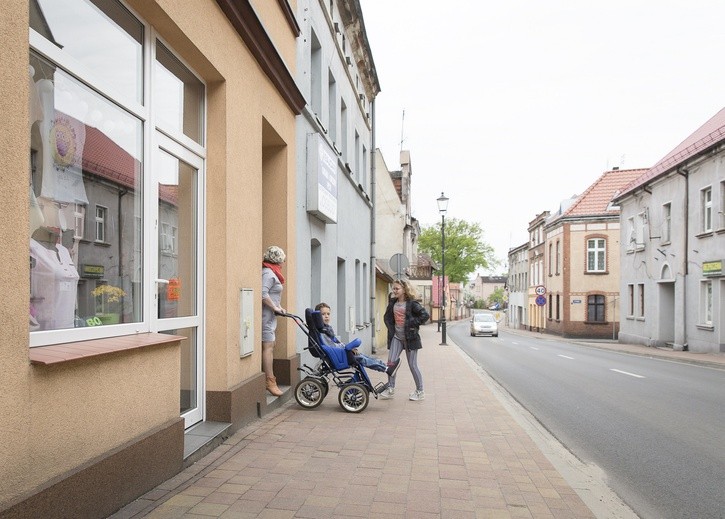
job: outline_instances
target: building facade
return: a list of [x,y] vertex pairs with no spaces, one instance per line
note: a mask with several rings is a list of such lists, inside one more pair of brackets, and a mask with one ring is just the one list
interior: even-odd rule
[[[296,214],[297,280],[297,296],[293,309],[300,315],[323,300],[332,307],[333,327],[344,342],[360,337],[364,353],[370,353],[372,336],[374,281],[376,277],[372,246],[374,189],[373,177],[374,101],[380,89],[372,56],[366,35],[359,0],[337,0],[330,2],[315,0],[299,0],[297,4],[297,17],[301,27],[297,56],[297,81],[308,103],[297,120],[297,197]],[[304,362],[312,362],[311,356],[304,349],[307,344],[306,337],[298,333],[298,349]]]
[[528,325],[529,260],[529,255],[528,251],[529,243],[526,242],[508,251],[508,257],[509,268],[508,273],[507,289],[508,306],[506,316],[506,322],[509,327],[516,329],[526,329]]
[[622,321],[619,341],[700,352],[725,352],[725,274],[723,267],[725,255],[725,108],[715,115],[651,168],[625,188],[615,199],[621,206],[621,257],[622,270],[620,289]]
[[[261,264],[264,248],[275,243],[287,252],[286,277],[298,279],[294,220],[297,196],[296,119],[306,102],[294,79],[300,26],[289,2],[210,0],[183,2],[164,0],[9,0],[0,14],[4,52],[3,92],[16,92],[0,101],[5,120],[0,142],[9,171],[2,191],[3,203],[17,208],[0,226],[5,241],[0,276],[6,294],[0,307],[2,345],[0,442],[3,446],[0,514],[31,517],[86,517],[107,515],[172,476],[191,460],[193,427],[211,423],[232,432],[282,402],[267,399],[261,365]],[[276,332],[275,373],[281,385],[293,385],[298,378],[295,328],[282,323]],[[298,298],[294,282],[285,284],[283,306],[289,308]],[[114,490],[88,493],[87,488]]]
[[560,210],[549,216],[545,224],[544,271],[546,332],[568,337],[605,338],[616,339],[618,331],[620,316],[618,312],[620,267],[619,256],[620,243],[619,236],[620,223],[618,207],[611,203],[612,197],[646,170],[624,170],[614,169],[603,174],[572,203],[568,200],[560,206]]
[[535,217],[528,225],[529,240],[528,257],[529,269],[528,302],[528,329],[534,331],[544,331],[546,327],[545,308],[544,310],[545,301],[541,292],[545,285],[544,275],[545,267],[544,263],[545,239],[544,227],[546,220],[550,215],[550,211],[544,211]]

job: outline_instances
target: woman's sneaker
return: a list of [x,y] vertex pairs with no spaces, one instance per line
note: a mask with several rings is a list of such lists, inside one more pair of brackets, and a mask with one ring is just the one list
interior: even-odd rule
[[409,400],[413,401],[417,401],[424,400],[425,398],[425,394],[423,390],[416,390],[409,395]]
[[395,388],[389,387],[381,393],[380,393],[379,397],[382,399],[390,399],[394,398]]

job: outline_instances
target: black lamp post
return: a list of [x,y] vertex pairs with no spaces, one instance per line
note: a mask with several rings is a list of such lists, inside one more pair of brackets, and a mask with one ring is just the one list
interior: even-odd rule
[[442,192],[440,197],[437,200],[438,208],[442,218],[441,234],[442,246],[442,293],[441,314],[440,320],[441,326],[441,345],[447,345],[446,340],[446,323],[445,310],[446,306],[445,279],[445,217],[449,200]]

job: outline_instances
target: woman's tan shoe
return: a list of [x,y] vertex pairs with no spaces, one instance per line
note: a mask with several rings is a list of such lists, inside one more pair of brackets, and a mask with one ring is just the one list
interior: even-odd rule
[[272,376],[268,376],[266,379],[266,389],[274,396],[282,396],[283,392],[278,388],[276,381],[276,377]]

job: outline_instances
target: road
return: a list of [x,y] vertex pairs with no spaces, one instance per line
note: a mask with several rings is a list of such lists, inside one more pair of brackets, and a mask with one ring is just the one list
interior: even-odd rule
[[725,370],[626,354],[593,348],[552,337],[525,336],[501,330],[498,338],[469,336],[467,322],[460,322],[447,327],[451,339],[468,354],[568,449],[583,462],[595,464],[605,472],[610,488],[643,519],[721,519],[725,518]]

